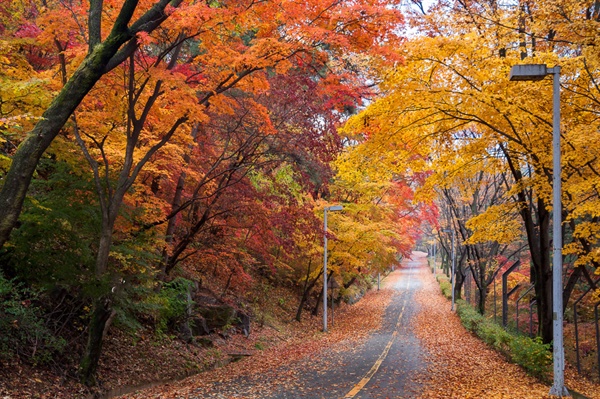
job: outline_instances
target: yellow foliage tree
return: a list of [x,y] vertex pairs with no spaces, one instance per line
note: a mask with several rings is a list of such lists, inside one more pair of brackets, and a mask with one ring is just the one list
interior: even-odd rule
[[[552,158],[551,145],[551,81],[514,83],[508,81],[510,66],[522,62],[561,65],[563,80],[562,140],[563,144],[563,211],[576,239],[567,248],[567,253],[576,253],[582,260],[597,268],[593,254],[598,243],[593,229],[577,227],[582,218],[595,225],[598,175],[596,135],[582,132],[598,131],[597,112],[600,93],[596,84],[600,74],[597,51],[593,51],[598,27],[594,20],[599,12],[595,4],[569,3],[559,0],[540,0],[516,8],[496,3],[466,2],[439,3],[430,14],[422,11],[413,22],[423,34],[408,41],[401,51],[407,62],[393,70],[382,72],[382,97],[349,122],[346,129],[365,140],[358,158],[377,152],[378,163],[371,165],[374,169],[381,166],[394,171],[435,171],[421,192],[423,198],[432,197],[435,186],[445,186],[469,170],[502,170],[510,177],[507,195],[519,213],[527,236],[534,273],[541,333],[545,343],[552,340],[549,218],[551,198]],[[488,217],[481,216],[470,223],[476,231],[479,223],[489,223]],[[502,241],[508,237],[490,232],[489,241]]]

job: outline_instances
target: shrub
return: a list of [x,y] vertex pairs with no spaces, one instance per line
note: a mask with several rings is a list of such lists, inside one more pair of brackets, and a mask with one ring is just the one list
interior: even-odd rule
[[451,298],[452,292],[452,286],[448,278],[444,275],[438,275],[437,278],[438,282],[439,282],[442,293],[446,298]]
[[157,333],[161,334],[166,332],[170,326],[174,326],[178,323],[183,322],[187,317],[187,310],[189,305],[188,298],[188,292],[193,285],[192,281],[179,277],[172,281],[164,284],[159,293],[150,296],[145,300],[146,309],[152,316],[156,324]]
[[[550,350],[551,344],[543,344],[540,337],[531,338],[507,332],[499,325],[479,313],[469,304],[463,300],[457,300],[456,305],[457,313],[462,323],[466,329],[474,333],[485,342],[503,354],[513,362],[521,366],[529,373],[541,378],[545,378],[550,371],[552,359]],[[448,278],[443,275],[438,275],[437,277],[442,293],[445,297],[450,298],[452,288]]]
[[525,368],[529,372],[534,375],[542,377],[548,372],[552,363],[552,356],[550,352],[550,344],[543,344],[540,336],[533,339],[525,336],[514,336],[510,344],[511,360]]
[[481,315],[469,304],[462,300],[457,300],[457,313],[460,318],[462,323],[468,330],[473,332],[485,342],[502,353],[513,362],[523,367],[527,372],[538,377],[544,378],[550,370],[551,361],[550,344],[543,344],[540,337],[532,338],[525,336],[513,334],[506,331],[499,325]]
[[457,308],[457,312],[460,318],[463,325],[469,330],[475,332],[477,331],[480,325],[486,321],[484,317],[473,308],[461,300],[456,301]]
[[0,274],[0,357],[7,359],[16,355],[35,364],[47,363],[51,361],[56,353],[61,353],[66,345],[66,341],[60,337],[54,335],[51,330],[47,328],[44,322],[42,309],[34,304],[41,294],[24,288]]

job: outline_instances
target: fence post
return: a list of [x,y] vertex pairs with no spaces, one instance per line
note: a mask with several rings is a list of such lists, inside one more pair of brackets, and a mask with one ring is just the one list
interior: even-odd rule
[[496,276],[494,275],[493,283],[494,295],[494,322],[497,322],[497,302],[496,283]]
[[533,337],[533,316],[532,318],[533,313],[532,312],[533,306],[537,304],[537,300],[535,299],[534,298],[531,302],[530,300],[529,313],[530,311],[529,316],[530,320],[529,325],[529,336],[532,337]]
[[521,285],[517,284],[509,293],[508,290],[507,279],[509,274],[517,268],[520,264],[520,260],[518,260],[502,274],[502,301],[503,299],[502,308],[502,324],[505,329],[508,323],[508,297]]
[[595,321],[596,335],[596,340],[597,364],[599,377],[600,379],[600,336],[599,319],[598,308],[600,304],[600,302],[597,302],[594,308]]
[[[581,366],[579,348],[579,334],[578,327],[577,306],[589,292],[594,288],[591,284],[590,287],[573,303],[574,325],[575,332],[576,348],[576,353],[577,369],[579,374],[581,374]],[[600,279],[597,279],[595,283],[600,282]],[[600,370],[600,363],[598,367]]]

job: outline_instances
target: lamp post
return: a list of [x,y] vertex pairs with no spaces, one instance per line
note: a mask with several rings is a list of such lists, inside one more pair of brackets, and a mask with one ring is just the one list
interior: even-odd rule
[[324,210],[324,254],[323,289],[323,332],[327,332],[327,242],[328,244],[327,235],[327,211],[340,211],[344,208],[340,205],[332,205],[334,206],[325,207]]
[[550,395],[565,397],[571,396],[564,384],[564,356],[563,333],[563,309],[562,286],[562,229],[561,176],[560,127],[560,65],[550,69],[544,64],[524,64],[511,67],[510,76],[510,81],[539,81],[549,75],[553,75],[553,188],[553,271],[552,276],[553,298],[553,357],[554,381],[550,391]]
[[453,229],[445,229],[441,231],[444,232],[451,233],[451,246],[452,244],[451,253],[452,270],[451,273],[452,288],[451,299],[451,310],[454,311],[455,299],[455,233]]

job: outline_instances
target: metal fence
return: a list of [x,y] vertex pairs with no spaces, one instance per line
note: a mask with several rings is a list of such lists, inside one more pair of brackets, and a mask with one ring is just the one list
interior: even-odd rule
[[[591,285],[586,283],[573,299],[567,311],[570,323],[565,326],[565,336],[574,336],[574,341],[568,347],[565,343],[565,352],[571,362],[575,364],[579,373],[600,379],[600,337],[599,314],[598,308],[600,303],[594,295],[594,291]],[[600,282],[599,278],[596,283]]]
[[[595,381],[600,381],[600,302],[589,283],[581,278],[572,294],[565,312],[564,336],[565,356],[568,363],[576,367],[579,373]],[[529,281],[516,281],[509,278],[512,272],[518,270],[519,264],[515,263],[503,273],[498,274],[489,286],[486,297],[486,315],[503,326],[508,330],[533,337],[537,336],[539,327],[534,285]],[[471,274],[466,273],[462,288],[461,297],[476,308],[479,302],[479,292]],[[595,283],[600,284],[600,277]]]

